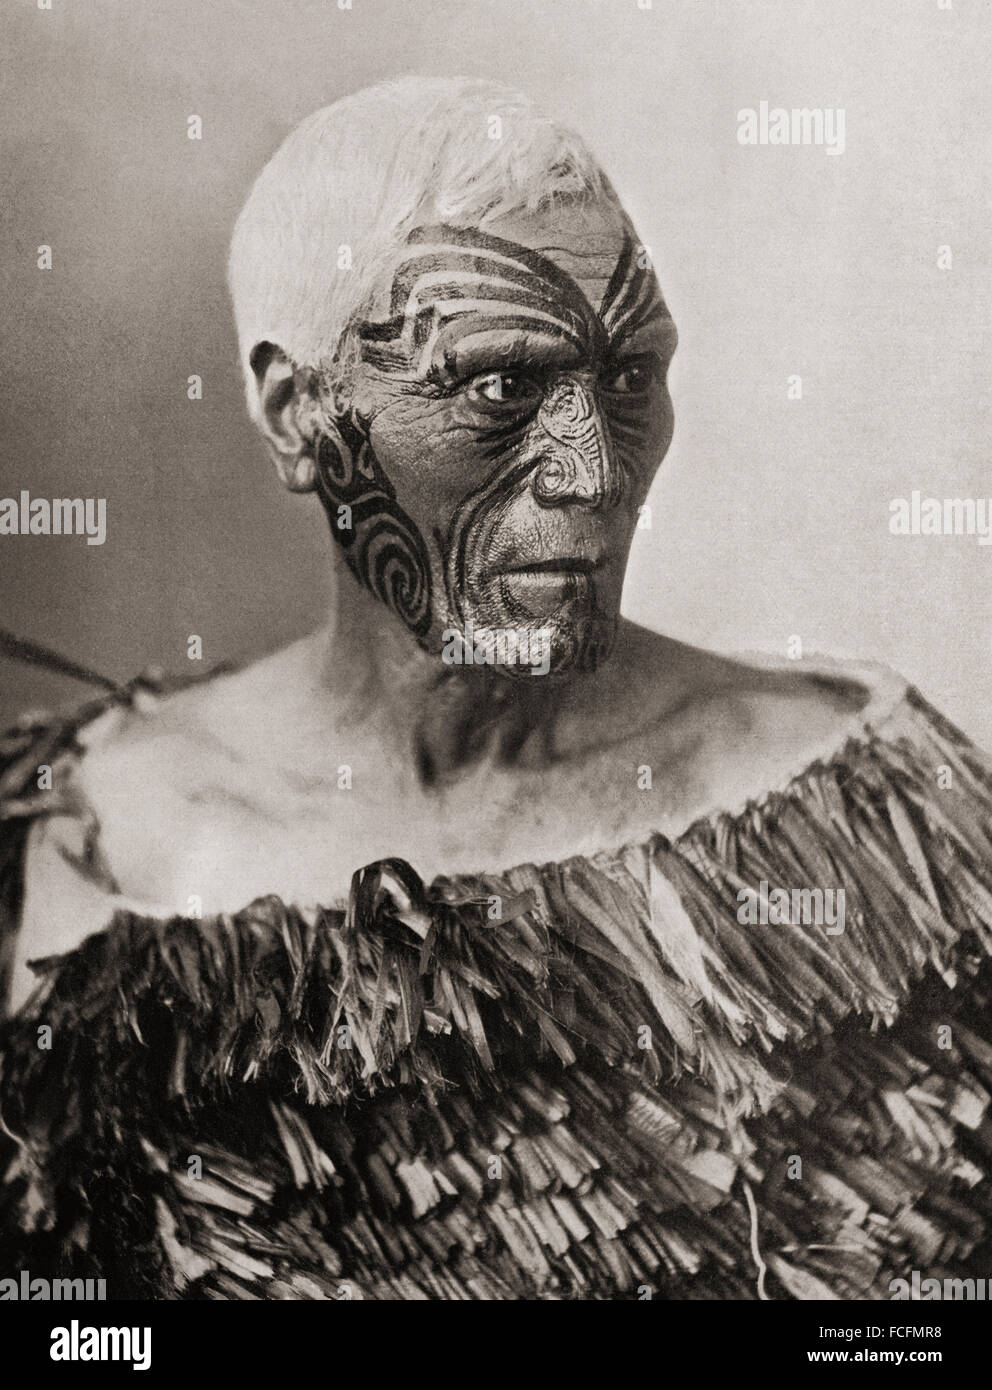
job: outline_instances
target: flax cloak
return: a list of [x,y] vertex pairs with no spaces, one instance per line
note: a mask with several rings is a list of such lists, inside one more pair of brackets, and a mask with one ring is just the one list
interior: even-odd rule
[[[889,1282],[917,1268],[935,1278],[989,1275],[992,1046],[992,763],[912,690],[901,685],[893,698],[873,702],[835,752],[737,811],[704,817],[672,842],[659,835],[616,852],[423,883],[410,865],[390,859],[357,868],[348,902],[305,913],[273,896],[204,920],[146,915],[108,903],[107,925],[67,955],[39,963],[39,990],[0,1031],[0,1240],[11,1264],[54,1277],[105,1277],[112,1298],[616,1299],[890,1298]],[[100,880],[99,846],[72,788],[84,730],[112,707],[155,695],[148,680],[98,699],[67,718],[25,720],[0,740],[0,939],[9,955],[21,908],[25,846],[33,822],[56,813],[76,818],[83,831],[75,871]],[[822,926],[743,928],[737,920],[738,891],[760,882],[844,887],[846,931],[829,937]],[[39,763],[57,767],[56,791],[35,790]],[[52,1049],[38,1047],[38,1026],[52,1027]]]

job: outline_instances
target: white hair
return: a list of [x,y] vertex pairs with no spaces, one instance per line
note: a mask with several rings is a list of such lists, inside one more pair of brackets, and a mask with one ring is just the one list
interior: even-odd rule
[[259,175],[235,224],[227,270],[251,412],[258,413],[250,360],[253,348],[265,340],[281,347],[297,368],[318,371],[326,388],[345,389],[355,353],[354,324],[369,303],[384,263],[417,224],[434,222],[473,227],[515,211],[534,211],[553,202],[616,196],[581,137],[549,118],[524,96],[501,84],[471,79],[422,78],[410,76],[366,88],[310,115],[292,131]]

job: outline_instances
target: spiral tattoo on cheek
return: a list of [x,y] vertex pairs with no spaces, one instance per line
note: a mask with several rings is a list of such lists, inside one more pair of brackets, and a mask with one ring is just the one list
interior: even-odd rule
[[347,564],[359,583],[390,608],[423,645],[432,622],[432,586],[428,551],[418,527],[396,501],[395,490],[375,456],[368,437],[367,426],[352,413],[336,417],[329,429],[320,435],[316,450],[316,489],[327,514],[333,537],[342,548]]

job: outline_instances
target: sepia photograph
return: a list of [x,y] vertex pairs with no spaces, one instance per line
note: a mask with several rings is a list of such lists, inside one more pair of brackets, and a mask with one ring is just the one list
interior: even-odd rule
[[[164,1367],[178,1337],[213,1335],[214,1315],[158,1308],[215,1302],[682,1302],[687,1340],[768,1339],[767,1364],[952,1362],[980,1322],[944,1305],[992,1299],[992,481],[989,464],[991,9],[976,0],[237,0],[5,0],[2,147],[4,376],[0,546],[0,1302],[39,1305],[17,1336],[29,1359]],[[233,1326],[280,1339],[285,1315],[267,1309]]]

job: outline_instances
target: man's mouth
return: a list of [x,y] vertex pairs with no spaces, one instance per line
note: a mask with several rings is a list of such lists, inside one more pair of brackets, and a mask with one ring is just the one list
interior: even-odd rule
[[597,575],[606,568],[603,559],[592,559],[587,555],[559,555],[551,558],[518,561],[500,567],[494,576],[504,596],[532,618],[537,619],[550,615],[564,603],[573,600],[591,600]]
[[544,574],[551,575],[592,574],[602,569],[605,563],[602,559],[594,560],[586,556],[559,556],[549,559],[519,562],[501,568],[500,573],[507,575],[537,575]]

